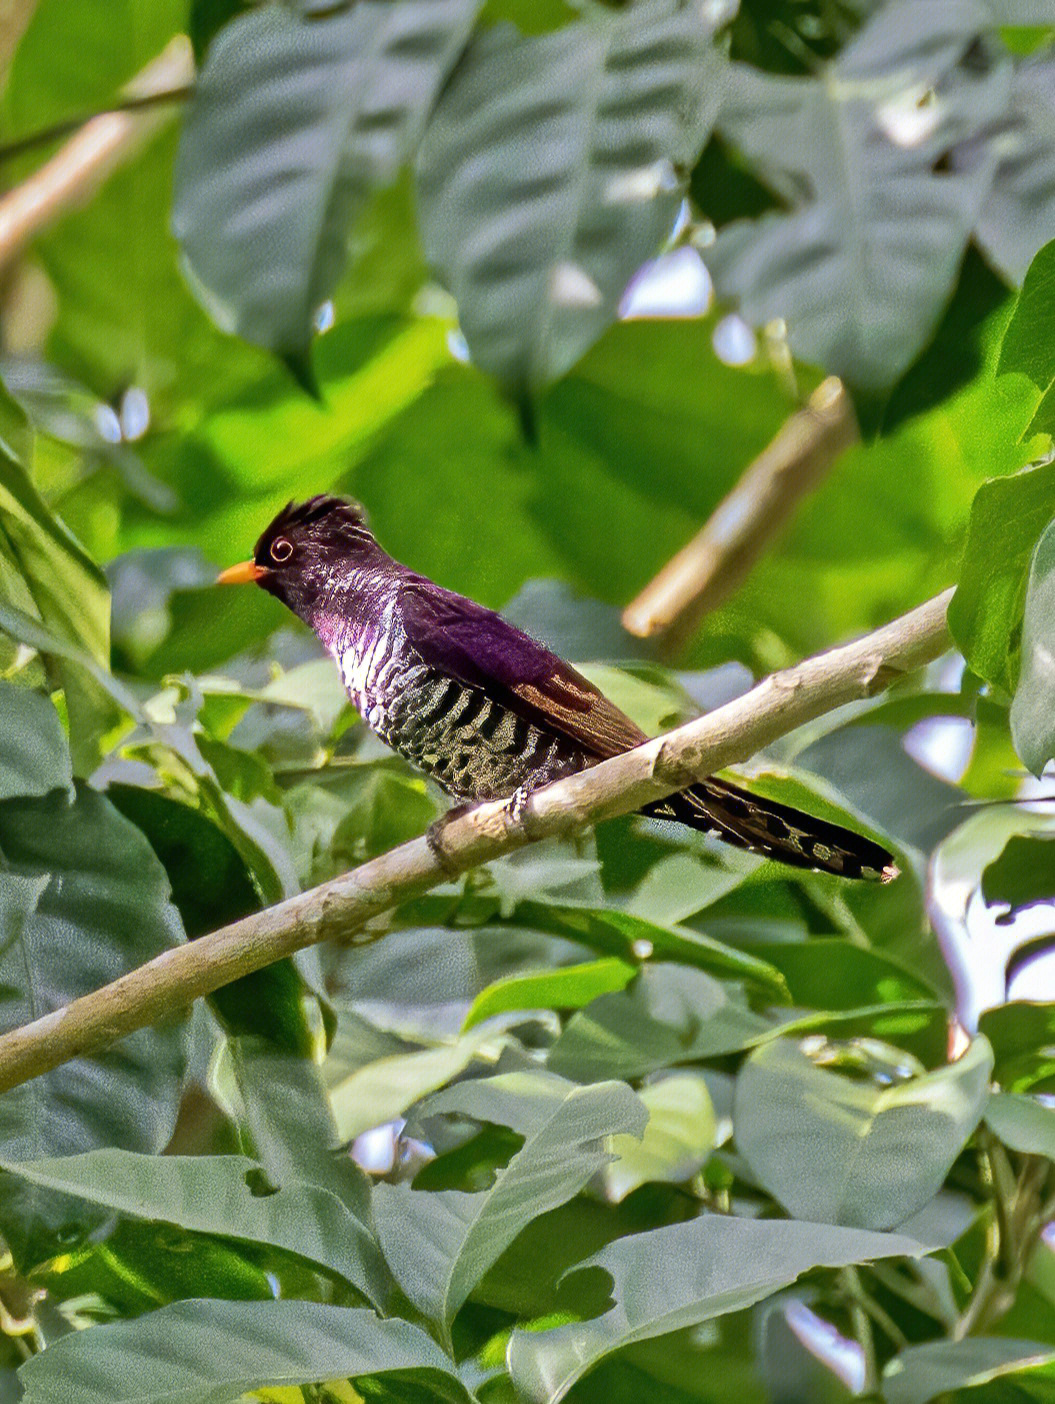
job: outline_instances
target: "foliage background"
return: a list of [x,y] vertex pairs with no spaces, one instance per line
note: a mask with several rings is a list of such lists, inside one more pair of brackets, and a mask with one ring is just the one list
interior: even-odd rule
[[[753,763],[758,788],[884,836],[905,874],[883,890],[788,871],[661,825],[631,819],[497,863],[398,911],[368,950],[317,949],[222,991],[204,1008],[21,1086],[1,1099],[0,1398],[40,1400],[408,1399],[709,1401],[1050,1399],[1055,1389],[1055,1263],[1040,1230],[1052,1216],[1055,1070],[1051,935],[1055,829],[1041,773],[1055,751],[1055,469],[1050,460],[1055,352],[1055,20],[1049,0],[745,0],[729,3],[400,0],[255,5],[205,0],[44,0],[6,7],[8,141],[100,110],[179,33],[190,33],[200,67],[194,96],[80,207],[66,208],[4,274],[0,479],[0,997],[11,1028],[151,957],[422,832],[439,797],[364,733],[314,641],[262,592],[214,592],[215,568],[243,555],[285,500],[328,489],[356,494],[393,555],[498,609],[577,662],[653,733],[740,692],[759,674],[884,621],[953,582],[957,656],[783,741]],[[691,535],[825,372],[851,387],[864,434],[675,664],[621,630],[618,610]],[[46,155],[34,147],[2,167],[15,187]],[[974,1036],[949,1061],[951,1014]]]

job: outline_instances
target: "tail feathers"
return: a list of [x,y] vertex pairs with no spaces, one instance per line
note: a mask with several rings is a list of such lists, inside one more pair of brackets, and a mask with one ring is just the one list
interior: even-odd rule
[[716,779],[709,779],[643,808],[642,813],[655,818],[672,819],[694,829],[710,833],[728,843],[795,867],[827,872],[849,878],[888,882],[899,874],[892,855],[879,844],[848,829]]

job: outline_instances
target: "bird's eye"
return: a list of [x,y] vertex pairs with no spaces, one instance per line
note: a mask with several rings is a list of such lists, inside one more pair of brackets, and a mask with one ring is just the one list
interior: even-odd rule
[[271,544],[270,550],[270,554],[273,560],[278,563],[282,563],[288,560],[293,553],[293,547],[289,540],[279,537]]

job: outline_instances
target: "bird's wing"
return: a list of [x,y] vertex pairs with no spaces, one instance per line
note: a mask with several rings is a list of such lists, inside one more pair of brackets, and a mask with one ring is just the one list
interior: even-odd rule
[[534,725],[566,735],[598,759],[617,755],[644,742],[648,736],[574,668],[497,614],[428,580],[411,578],[401,588],[400,600],[408,641],[425,663],[468,685],[476,686]]

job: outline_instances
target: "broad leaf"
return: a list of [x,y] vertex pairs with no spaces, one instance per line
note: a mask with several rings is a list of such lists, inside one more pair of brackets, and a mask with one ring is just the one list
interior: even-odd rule
[[442,1400],[449,1404],[470,1404],[471,1397],[454,1373],[451,1361],[420,1328],[401,1320],[380,1320],[373,1312],[305,1301],[233,1302],[202,1300],[175,1303],[137,1319],[66,1336],[29,1361],[21,1372],[26,1404],[166,1404],[227,1404],[250,1391],[336,1379],[368,1377],[396,1372],[403,1388],[420,1391],[422,1400]]
[[[982,134],[981,140],[968,143],[954,155],[957,164],[987,159],[981,144],[991,142],[1000,159],[975,228],[975,237],[990,259],[1013,283],[1021,283],[1028,275],[1031,262],[1055,226],[1055,68],[1050,49],[1016,65],[1007,113]],[[1046,9],[1042,0],[1033,18],[1039,23]],[[1050,9],[1045,15],[1050,25]]]
[[648,1111],[648,1122],[642,1137],[615,1135],[608,1139],[608,1149],[615,1158],[601,1169],[600,1176],[607,1199],[618,1203],[639,1186],[654,1181],[684,1182],[697,1173],[708,1159],[717,1142],[717,1120],[705,1079],[700,1073],[674,1072],[643,1087],[638,1095]]
[[[106,791],[112,803],[145,834],[165,868],[188,938],[195,939],[260,909],[260,898],[243,860],[226,834],[205,814],[154,790],[117,783]],[[208,1000],[229,1035],[256,1034],[279,1047],[309,1058],[324,1046],[323,1013],[319,997],[308,985],[290,957],[216,990]]]
[[372,1232],[327,1190],[295,1181],[276,1188],[258,1185],[263,1176],[259,1164],[243,1156],[169,1156],[137,1154],[121,1149],[106,1149],[68,1157],[17,1162],[6,1156],[0,1164],[24,1183],[78,1197],[121,1213],[177,1225],[183,1229],[268,1245],[302,1256],[347,1280],[372,1302],[379,1305],[386,1297],[387,1274]]
[[333,291],[345,263],[351,231],[377,189],[391,184],[414,150],[433,101],[468,37],[480,0],[406,0],[398,5],[371,0],[317,19],[304,19],[282,7],[264,7],[239,17],[223,29],[210,48],[184,128],[178,169],[174,226],[199,293],[220,326],[304,364],[318,307]]
[[[166,875],[142,834],[97,793],[80,787],[73,802],[60,790],[41,800],[10,800],[0,804],[0,849],[6,864],[0,891],[0,1016],[7,1030],[51,1011],[106,984],[184,939],[178,914],[169,901]],[[187,1049],[185,1024],[174,1022],[156,1029],[142,1029],[92,1058],[76,1058],[7,1092],[0,1102],[0,1149],[7,1162],[73,1153],[110,1145],[156,1153],[167,1143],[174,1127]],[[72,1223],[74,1235],[88,1227],[83,1213],[71,1212],[69,1202],[9,1181],[0,1202],[3,1234],[21,1262],[29,1267],[58,1249],[60,1230]]]
[[30,689],[0,679],[0,716],[4,720],[0,730],[0,801],[19,796],[41,796],[54,789],[69,789],[73,781],[68,744],[56,710],[48,698]]
[[1014,630],[1022,617],[1030,561],[1039,538],[1055,512],[1055,463],[1046,463],[982,485],[974,499],[959,584],[949,610],[949,624],[955,639],[975,674],[1013,693],[1017,668],[1012,655]]
[[998,1381],[993,1392],[980,1394],[978,1399],[1048,1400],[1055,1378],[1055,1349],[1044,1342],[982,1336],[955,1341],[941,1340],[907,1347],[889,1362],[883,1371],[882,1396],[887,1404],[925,1404],[932,1399],[951,1396],[953,1392]]
[[[647,1118],[643,1105],[624,1083],[603,1083],[583,1089],[545,1079],[541,1090],[545,1099],[541,1114],[533,1117],[522,1148],[497,1175],[494,1187],[484,1192],[432,1191],[380,1185],[375,1192],[375,1211],[386,1256],[405,1293],[417,1307],[446,1330],[476,1284],[519,1232],[534,1218],[573,1197],[609,1159],[605,1138],[614,1134],[642,1134]],[[464,1083],[432,1105],[478,1115],[477,1091],[515,1098],[521,1082],[537,1095],[538,1076],[529,1074],[489,1079],[490,1089]],[[489,1109],[486,1114],[497,1118],[503,1114]]]
[[[1010,322],[1003,339],[998,367],[1000,373],[1015,372],[1026,376],[1043,396],[1040,407],[1030,427],[1034,431],[1055,433],[1055,354],[1051,347],[1051,331],[1055,323],[1055,239],[1043,247],[1030,264]],[[1055,111],[1051,119],[1055,131]],[[1055,74],[1055,67],[1049,66],[1050,71]]]
[[1055,1162],[1055,1108],[1026,1095],[1004,1092],[993,1092],[986,1105],[985,1121],[1004,1144],[1021,1153],[1043,1156]]
[[[98,667],[109,667],[109,593],[101,571],[46,505],[24,466],[4,452],[0,452],[0,603],[31,611],[64,641],[89,654]],[[56,682],[64,689],[70,721],[74,768],[84,775],[99,761],[101,737],[117,723],[120,715],[98,681],[69,657],[55,662]]]
[[707,1214],[696,1220],[622,1238],[581,1264],[575,1270],[601,1269],[611,1277],[613,1306],[599,1317],[540,1331],[514,1331],[507,1359],[516,1388],[534,1404],[557,1404],[577,1380],[604,1357],[619,1348],[742,1309],[781,1289],[813,1267],[849,1265],[892,1256],[919,1256],[925,1248],[912,1238],[837,1227],[781,1221],[752,1221]]
[[987,904],[1005,907],[1007,911],[998,920],[1012,919],[1019,912],[1035,905],[1048,903],[1055,892],[1055,825],[1048,834],[1012,834],[998,857],[986,867],[982,876],[982,894]]
[[1003,1088],[1013,1091],[1032,1091],[1055,1092],[1055,1003],[1038,1003],[1016,1001],[983,1011],[979,1020],[980,1031],[989,1039],[995,1054],[994,1076]]
[[645,965],[634,984],[624,991],[600,996],[588,1007],[573,1016],[549,1052],[547,1064],[555,1073],[585,1081],[606,1077],[634,1078],[672,1063],[693,1061],[741,1050],[772,1031],[772,1022],[751,1010],[725,986],[699,970],[667,964]]
[[774,1041],[752,1053],[738,1075],[733,1119],[736,1144],[758,1181],[796,1218],[885,1229],[901,1224],[934,1197],[985,1109],[994,1057],[987,1041],[980,1036],[959,1061],[933,1072],[898,1078],[896,1070],[884,1081],[841,1073],[815,1062],[799,1045],[787,1040]]
[[[509,25],[482,31],[474,40],[437,106],[419,156],[421,222],[426,253],[457,300],[462,328],[474,361],[516,393],[526,395],[567,370],[615,318],[620,299],[632,275],[669,235],[684,191],[680,169],[693,165],[716,113],[724,65],[712,46],[713,23],[699,6],[682,6],[670,0],[645,0],[624,13],[589,9],[580,22],[541,36],[524,36]],[[716,18],[726,18],[731,6],[712,6]]]
[[[985,23],[985,11],[966,0],[921,5],[917,0],[895,0],[881,7],[818,77],[781,77],[738,65],[720,121],[721,136],[742,152],[791,209],[725,226],[706,258],[720,295],[736,300],[744,317],[755,326],[786,318],[790,345],[796,353],[872,393],[890,386],[924,348],[952,291],[958,268],[992,177],[991,155],[961,170],[938,169],[953,147],[1003,111],[1010,82],[1010,64],[996,57],[970,72],[959,63]],[[933,100],[921,109],[919,95],[930,92]]]
[[[1038,775],[1055,752],[1055,523],[1054,519],[1042,535],[1033,555],[1026,592],[1022,639],[1021,670],[1011,710],[1011,729],[1016,750],[1030,770]],[[1047,513],[1055,512],[1055,476],[1052,472],[1052,493],[1046,505]]]
[[625,988],[636,972],[635,967],[621,960],[609,958],[578,965],[566,966],[542,973],[510,976],[487,987],[475,999],[463,1024],[466,1030],[494,1015],[512,1010],[549,1009],[561,1010],[582,1008],[600,995]]

